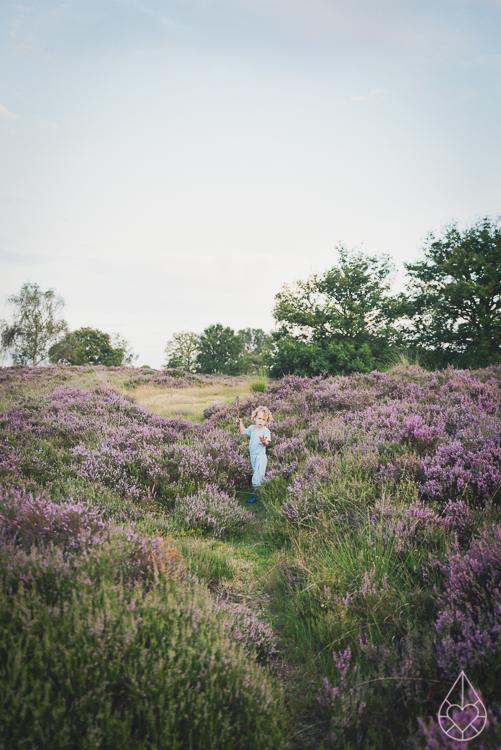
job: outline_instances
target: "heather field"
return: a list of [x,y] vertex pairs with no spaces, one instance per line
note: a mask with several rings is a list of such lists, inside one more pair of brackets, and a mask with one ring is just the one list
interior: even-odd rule
[[[501,366],[475,371],[449,369],[433,372],[402,364],[384,373],[308,378],[290,376],[275,381],[118,367],[0,368],[0,670],[0,750],[151,750],[387,749],[501,748]],[[488,708],[485,730],[470,743],[448,739],[437,724],[437,710],[463,669]],[[251,472],[247,440],[236,431],[237,395],[241,415],[248,426],[252,409],[263,403],[273,412],[267,477],[255,505],[248,505]],[[449,716],[470,733],[478,723],[474,706],[460,713],[453,707]]]

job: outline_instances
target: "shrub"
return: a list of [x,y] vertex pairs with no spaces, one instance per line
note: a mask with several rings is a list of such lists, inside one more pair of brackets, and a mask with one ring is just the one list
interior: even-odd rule
[[501,667],[501,524],[481,531],[474,539],[470,549],[465,553],[458,548],[439,566],[444,576],[444,591],[439,600],[440,611],[436,622],[438,662],[446,677],[455,679],[463,669],[473,681],[478,680],[485,694],[492,694],[498,701],[501,697],[497,676]]
[[53,750],[89,750],[100,747],[136,750],[149,748],[236,750],[284,748],[282,708],[277,690],[262,669],[246,658],[227,633],[212,608],[206,593],[184,582],[159,578],[153,590],[148,591],[140,584],[127,588],[102,571],[96,578],[96,568],[81,559],[76,566],[58,548],[26,552],[3,548],[0,573],[0,677],[2,688],[0,711],[1,740],[4,749],[49,747]]
[[219,538],[233,534],[241,534],[252,520],[252,515],[241,507],[235,499],[214,485],[209,485],[194,495],[180,499],[176,502],[174,517],[180,524],[188,528],[204,530]]

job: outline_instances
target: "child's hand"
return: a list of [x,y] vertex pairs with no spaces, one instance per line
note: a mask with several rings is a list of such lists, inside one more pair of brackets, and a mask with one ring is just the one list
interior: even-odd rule
[[266,438],[267,437],[261,436],[259,438],[263,445],[268,446],[268,442]]

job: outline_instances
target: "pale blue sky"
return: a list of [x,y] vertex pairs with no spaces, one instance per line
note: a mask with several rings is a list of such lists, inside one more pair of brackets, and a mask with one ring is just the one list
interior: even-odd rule
[[3,2],[0,8],[0,318],[8,312],[3,301],[27,280],[56,289],[66,301],[66,318],[73,329],[84,325],[120,333],[131,341],[142,363],[161,366],[166,341],[176,330],[200,331],[210,323],[270,329],[274,295],[283,284],[336,263],[335,245],[361,246],[369,253],[389,252],[398,264],[418,257],[423,238],[456,218],[463,226],[484,215],[501,214],[501,22],[501,0],[420,0],[99,0],[59,3],[37,0],[29,4]]

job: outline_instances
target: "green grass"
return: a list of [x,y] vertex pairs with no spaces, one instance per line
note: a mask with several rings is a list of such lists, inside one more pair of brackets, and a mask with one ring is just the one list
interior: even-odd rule
[[262,369],[259,374],[259,377],[250,383],[250,388],[252,392],[256,393],[260,392],[261,393],[265,393],[268,383],[268,378],[266,370]]
[[207,583],[211,583],[217,581],[218,583],[230,581],[235,577],[236,572],[235,567],[228,558],[228,556],[225,552],[225,545],[217,545],[216,543],[196,538],[196,535],[177,536],[177,546],[186,561],[187,567],[190,573],[195,575],[199,580]]

